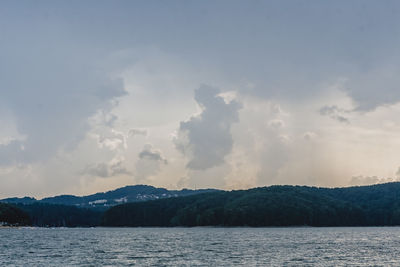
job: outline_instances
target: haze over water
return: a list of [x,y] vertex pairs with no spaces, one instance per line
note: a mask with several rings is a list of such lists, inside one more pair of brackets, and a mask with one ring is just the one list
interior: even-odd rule
[[126,266],[130,265],[151,266],[373,266],[394,266],[398,264],[398,256],[400,252],[400,227],[343,227],[339,228],[55,228],[10,228],[0,229],[0,266]]

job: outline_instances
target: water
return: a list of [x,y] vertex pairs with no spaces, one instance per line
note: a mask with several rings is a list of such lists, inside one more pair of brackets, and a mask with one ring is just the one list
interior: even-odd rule
[[372,227],[370,228],[91,228],[58,228],[54,229],[36,228],[0,228],[0,266],[164,266],[323,266],[400,266],[400,227]]

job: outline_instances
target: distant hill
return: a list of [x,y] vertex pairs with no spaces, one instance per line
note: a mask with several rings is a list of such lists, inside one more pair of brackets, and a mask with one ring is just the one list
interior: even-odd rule
[[84,208],[90,208],[105,209],[119,204],[152,200],[175,197],[188,196],[201,193],[218,191],[214,189],[208,189],[192,190],[188,189],[178,190],[169,190],[146,185],[135,185],[133,186],[127,186],[111,191],[98,193],[86,196],[63,195],[51,197],[49,197],[39,200],[30,197],[18,198],[8,198],[0,200],[0,202],[18,204],[25,204],[42,203],[64,205],[71,205]]
[[254,227],[269,226],[389,226],[400,225],[400,183],[387,183],[377,185],[342,188],[322,188],[303,186],[274,186],[244,190],[228,191],[212,190],[185,190],[175,191],[143,185],[126,187],[111,191],[82,197],[72,196],[59,196],[38,200],[31,198],[10,198],[5,200],[16,204],[0,204],[0,220],[13,224],[31,224],[35,226],[62,226],[71,227],[84,226],[182,226],[250,226]]
[[387,226],[400,225],[400,183],[389,183],[376,185],[333,189],[302,186],[275,186],[227,192],[225,191],[213,192],[184,197],[171,198],[137,203],[130,203],[114,206],[104,213],[102,225],[107,226],[253,226],[257,227],[264,226]]
[[0,226],[9,225],[19,225],[17,226],[25,225],[29,225],[30,223],[30,219],[29,215],[25,212],[18,208],[13,205],[2,203],[0,203]]
[[45,198],[40,200],[31,197],[15,198],[9,198],[0,200],[0,202],[7,203],[20,210],[26,215],[34,226],[47,227],[58,227],[62,226],[69,227],[90,227],[100,225],[103,211],[113,206],[123,203],[138,202],[192,195],[209,192],[215,192],[218,190],[212,189],[190,190],[189,189],[177,190],[169,190],[162,188],[156,188],[152,186],[142,185],[136,185],[134,186],[128,186],[107,192],[97,193],[92,195],[84,196],[63,195]]

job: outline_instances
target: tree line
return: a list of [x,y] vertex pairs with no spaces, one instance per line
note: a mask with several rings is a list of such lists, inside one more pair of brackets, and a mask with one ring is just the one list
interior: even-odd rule
[[176,226],[249,226],[253,227],[272,226],[389,226],[400,225],[400,183],[387,183],[376,185],[333,189],[303,186],[274,186],[245,190],[208,192],[196,195],[130,203],[114,206],[105,211],[97,209],[83,208],[73,206],[43,203],[19,204],[11,204],[0,203],[0,222],[6,222],[10,224],[52,227],[131,226],[161,226],[165,227]]
[[275,186],[227,192],[225,191],[198,195],[182,198],[176,198],[136,203],[130,203],[113,207],[105,212],[102,222],[103,226],[250,226],[254,227],[271,226],[369,226],[400,225],[400,183],[389,183],[380,185],[332,189],[302,186]]

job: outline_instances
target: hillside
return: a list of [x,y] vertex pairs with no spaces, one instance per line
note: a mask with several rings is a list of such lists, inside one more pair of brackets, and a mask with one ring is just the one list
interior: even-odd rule
[[132,186],[128,186],[106,192],[102,192],[86,196],[63,195],[44,198],[40,200],[35,200],[37,199],[29,197],[19,198],[9,198],[1,200],[0,201],[5,203],[24,204],[41,203],[63,205],[71,205],[83,208],[94,208],[103,210],[116,205],[124,203],[145,201],[152,200],[175,197],[188,196],[201,193],[218,191],[214,189],[208,189],[192,190],[188,189],[176,190],[169,190],[146,185],[136,185]]
[[108,208],[122,203],[139,202],[167,198],[172,198],[182,196],[188,196],[208,192],[214,192],[218,190],[212,189],[190,190],[189,189],[177,190],[169,190],[162,188],[156,188],[152,186],[142,185],[136,185],[134,186],[129,186],[106,192],[102,192],[86,196],[63,195],[45,198],[40,200],[31,197],[15,198],[9,198],[0,200],[0,202],[12,204],[14,207],[18,207],[29,219],[33,226],[46,227],[91,227],[100,225],[103,213]]
[[388,183],[370,186],[329,189],[303,186],[275,186],[227,192],[225,191],[208,193],[191,196],[165,199],[138,203],[131,203],[115,206],[105,212],[103,219],[103,226],[254,226],[258,227],[263,226],[369,226],[400,225],[400,183]]
[[[302,186],[274,186],[245,190],[229,191],[207,190],[188,190],[174,191],[146,186],[132,186],[84,197],[66,196],[59,196],[38,201],[32,198],[8,199],[18,204],[0,204],[0,221],[7,222],[11,224],[31,224],[35,226],[69,227],[114,226],[252,226],[256,227],[265,226],[387,226],[400,225],[400,183],[389,183],[378,185],[332,189]],[[117,205],[115,200],[123,195],[128,203]],[[97,203],[89,204],[93,201]]]

